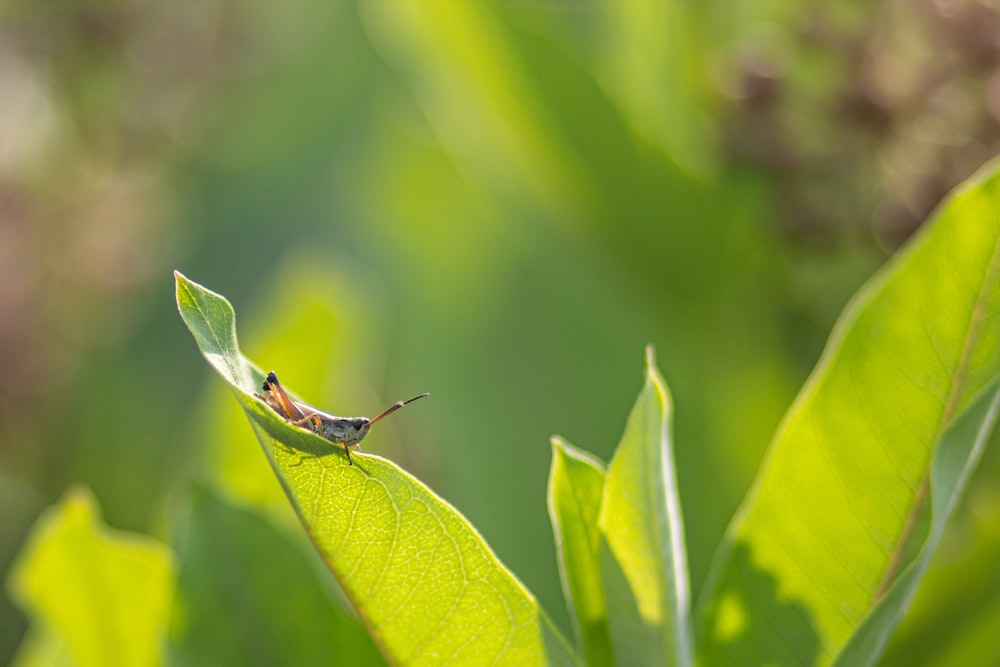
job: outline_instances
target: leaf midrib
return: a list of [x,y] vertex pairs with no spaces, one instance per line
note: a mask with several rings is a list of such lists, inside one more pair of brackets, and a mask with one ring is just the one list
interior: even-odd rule
[[[952,386],[933,442],[938,442],[944,432],[954,419],[965,384],[971,360],[972,352],[979,339],[983,324],[987,286],[992,284],[998,277],[1000,270],[1000,236],[998,236],[986,270],[980,283],[956,370],[952,378]],[[890,557],[889,565],[876,589],[869,606],[869,610],[881,600],[902,569],[904,557],[914,536],[914,532],[924,511],[930,490],[930,474],[931,468],[930,460],[924,471],[921,481],[899,539]]]

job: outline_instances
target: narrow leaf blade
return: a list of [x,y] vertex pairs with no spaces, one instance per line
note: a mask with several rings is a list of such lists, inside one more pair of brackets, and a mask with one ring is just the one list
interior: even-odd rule
[[251,394],[262,379],[260,371],[242,357],[237,347],[231,307],[224,298],[177,274],[179,308],[207,359],[233,389],[285,490],[319,550],[387,660],[406,665],[467,664],[523,665],[576,665],[576,657],[524,586],[502,565],[473,527],[451,506],[390,461],[362,453],[352,454],[355,464],[349,467],[341,447],[286,422]]
[[688,665],[692,662],[689,587],[682,519],[676,484],[670,435],[671,401],[666,385],[656,368],[650,348],[647,352],[646,382],[629,417],[625,432],[608,469],[599,521],[603,538],[601,564],[612,639],[618,665]]
[[601,582],[600,563],[600,536],[598,521],[605,477],[604,466],[597,460],[558,438],[552,438],[553,457],[548,486],[548,503],[559,559],[559,567],[565,593],[578,639],[586,664],[595,667],[611,664],[613,659],[606,606]]
[[1000,371],[1000,176],[992,167],[953,194],[913,242],[861,290],[842,315],[820,362],[782,424],[755,485],[723,543],[707,587],[699,644],[706,663],[719,664],[754,656],[753,661],[770,664],[828,664],[840,654],[848,640],[917,555],[929,532],[928,503],[933,451],[952,422]]

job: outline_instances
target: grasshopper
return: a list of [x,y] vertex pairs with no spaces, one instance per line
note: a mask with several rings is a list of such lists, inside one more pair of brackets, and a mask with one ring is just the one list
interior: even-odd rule
[[275,373],[270,371],[262,384],[263,394],[254,394],[281,416],[292,424],[309,430],[334,443],[342,443],[349,463],[353,465],[350,454],[350,447],[360,447],[360,442],[368,433],[371,425],[406,405],[430,394],[424,393],[404,401],[399,401],[372,419],[365,417],[341,417],[330,415],[300,403],[295,403],[281,385]]

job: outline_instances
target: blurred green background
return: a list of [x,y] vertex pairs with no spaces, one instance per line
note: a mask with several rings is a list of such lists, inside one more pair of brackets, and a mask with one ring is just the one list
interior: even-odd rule
[[[236,404],[203,361],[175,310],[171,270],[176,269],[234,301],[244,353],[310,402],[335,414],[372,415],[402,397],[432,392],[369,436],[364,448],[396,460],[463,512],[568,634],[545,500],[550,435],[557,434],[607,460],[642,382],[643,346],[652,342],[676,401],[675,445],[694,592],[698,594],[715,546],[746,490],[781,415],[819,355],[830,327],[848,297],[919,225],[947,191],[1000,149],[1000,6],[972,0],[938,3],[625,1],[476,3],[346,2],[74,2],[10,0],[0,5],[0,474],[0,570],[6,571],[34,518],[75,482],[92,488],[110,525],[172,540],[173,518],[196,482],[218,485],[245,504],[276,508],[277,486],[261,471],[265,460]],[[886,663],[941,664],[963,657],[1000,654],[1000,574],[1000,456],[993,447]],[[0,662],[12,656],[28,622],[6,597],[0,600]]]

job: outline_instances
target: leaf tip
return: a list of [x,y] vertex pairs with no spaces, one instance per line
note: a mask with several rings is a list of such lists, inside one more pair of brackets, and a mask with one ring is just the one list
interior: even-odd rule
[[646,365],[646,375],[647,379],[655,381],[660,384],[663,384],[662,377],[657,367],[655,349],[653,344],[648,344],[645,349]]
[[650,343],[645,349],[646,357],[646,364],[644,377],[646,385],[660,395],[664,403],[668,405],[672,402],[669,387],[666,381],[660,371],[656,363],[655,347]]
[[174,270],[173,274],[175,279],[175,292],[178,305],[181,303],[182,294],[190,293],[191,289],[191,281],[183,274],[179,270]]

